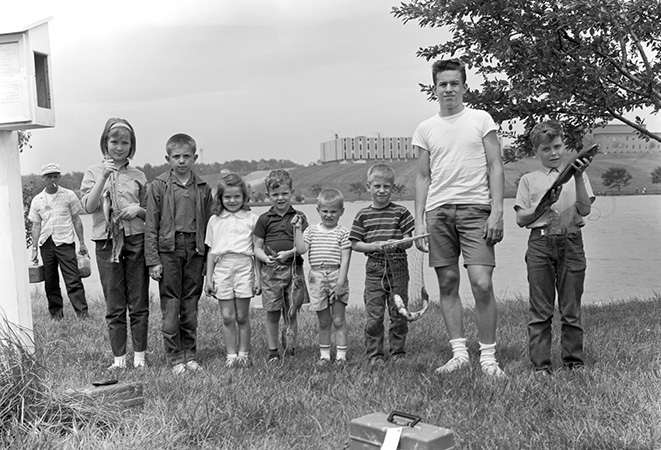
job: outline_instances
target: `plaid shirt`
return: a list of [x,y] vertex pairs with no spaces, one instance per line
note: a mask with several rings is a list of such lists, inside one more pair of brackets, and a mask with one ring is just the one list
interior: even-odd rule
[[35,223],[41,223],[41,232],[39,238],[39,247],[51,236],[56,245],[67,244],[74,243],[75,236],[74,232],[73,217],[79,214],[82,209],[80,201],[73,191],[60,187],[59,186],[57,191],[53,196],[52,204],[49,204],[45,190],[36,195],[32,200],[28,216],[29,220]]

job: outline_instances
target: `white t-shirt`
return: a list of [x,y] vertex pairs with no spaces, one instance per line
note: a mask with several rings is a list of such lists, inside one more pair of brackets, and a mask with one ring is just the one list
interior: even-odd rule
[[462,111],[452,116],[442,117],[437,114],[421,123],[416,129],[413,135],[412,144],[429,151],[431,178],[426,204],[427,211],[446,204],[491,204],[488,180],[488,168],[483,139],[490,131],[497,131],[497,126],[490,115],[485,111],[465,107]]
[[207,224],[205,243],[210,249],[211,254],[215,256],[221,256],[228,253],[242,254],[248,256],[254,256],[252,233],[258,216],[250,211],[241,210],[234,213],[224,211],[219,215],[212,215]]

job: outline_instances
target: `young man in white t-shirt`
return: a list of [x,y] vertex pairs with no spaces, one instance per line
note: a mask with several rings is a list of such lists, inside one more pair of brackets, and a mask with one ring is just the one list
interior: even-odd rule
[[433,80],[440,107],[439,113],[421,123],[414,132],[413,143],[418,153],[418,172],[416,180],[415,213],[416,235],[430,233],[429,238],[418,242],[419,249],[430,252],[430,266],[434,268],[439,282],[441,308],[454,356],[435,371],[439,374],[450,373],[468,366],[469,360],[463,322],[463,305],[459,296],[459,255],[462,254],[475,301],[475,314],[481,353],[480,360],[482,371],[486,376],[505,377],[495,358],[497,312],[492,280],[495,258],[494,245],[503,239],[503,207],[504,173],[496,124],[487,112],[466,107],[462,101],[467,89],[465,66],[459,60],[440,60],[432,65]]

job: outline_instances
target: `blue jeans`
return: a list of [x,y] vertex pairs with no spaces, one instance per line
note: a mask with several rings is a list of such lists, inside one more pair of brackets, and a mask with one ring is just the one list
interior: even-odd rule
[[409,278],[405,256],[396,262],[403,267],[399,270],[394,270],[390,267],[386,267],[384,259],[369,257],[366,264],[366,272],[364,296],[366,318],[365,331],[365,344],[368,357],[373,358],[381,358],[385,357],[384,348],[384,323],[385,311],[387,307],[390,320],[389,337],[390,355],[406,355],[405,347],[408,330],[408,321],[398,314],[391,294],[399,294],[407,305],[408,303],[408,286]]
[[205,257],[197,253],[195,233],[175,233],[175,252],[160,252],[159,256],[163,267],[163,272],[159,285],[162,319],[162,333],[167,361],[172,366],[196,359],[196,343],[198,319],[198,304],[203,288],[203,281]]
[[144,234],[124,236],[124,243],[120,256],[120,261],[116,263],[111,262],[112,248],[112,240],[106,240],[96,241],[96,257],[103,291],[106,303],[106,320],[109,332],[111,348],[114,356],[121,356],[126,354],[127,331],[127,311],[130,320],[131,334],[134,351],[141,352],[147,350],[149,307],[149,274],[145,264],[144,251]]
[[49,311],[53,318],[63,318],[63,300],[59,280],[58,266],[62,274],[68,296],[76,314],[80,317],[87,317],[88,309],[84,287],[79,274],[75,249],[75,244],[62,244],[57,247],[50,236],[40,247],[40,252],[44,266],[45,288]]
[[558,304],[561,320],[561,354],[564,367],[583,366],[583,329],[581,325],[581,304],[586,268],[586,263],[581,232],[568,233],[570,234],[537,236],[529,238],[526,260],[528,274],[530,310],[528,327],[530,359],[535,370],[550,370],[552,366],[551,359],[552,323],[556,288],[558,293]]

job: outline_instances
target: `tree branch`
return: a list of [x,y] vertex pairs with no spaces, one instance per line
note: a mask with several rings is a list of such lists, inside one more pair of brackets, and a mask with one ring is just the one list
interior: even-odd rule
[[651,132],[646,128],[628,119],[611,108],[607,105],[605,107],[612,116],[618,120],[622,122],[644,135],[661,143],[661,136]]

